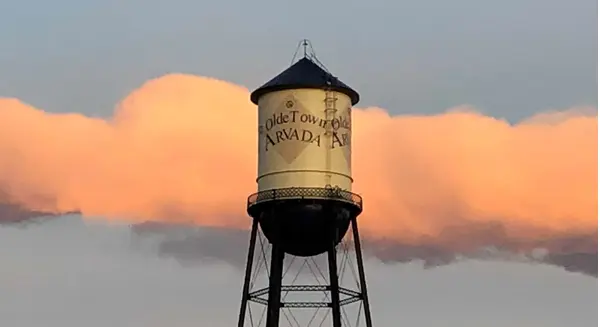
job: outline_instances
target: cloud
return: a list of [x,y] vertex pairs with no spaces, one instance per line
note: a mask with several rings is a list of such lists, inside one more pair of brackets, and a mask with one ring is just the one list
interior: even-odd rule
[[[470,259],[485,260],[500,262],[541,263],[562,267],[567,271],[578,272],[597,277],[598,256],[592,245],[597,243],[597,234],[582,236],[578,238],[556,240],[549,244],[536,244],[531,251],[518,251],[514,249],[502,249],[498,247],[469,247],[462,251],[431,244],[413,245],[396,241],[362,240],[363,251],[367,257],[374,258],[385,264],[407,263],[415,261],[428,268],[437,267]],[[241,268],[245,265],[250,232],[245,230],[226,228],[207,228],[185,225],[158,223],[150,223],[133,224],[132,229],[135,239],[141,242],[146,239],[153,237],[156,242],[156,250],[160,255],[174,258],[186,266],[201,265],[208,262],[222,262]],[[257,247],[263,247],[267,254],[270,250],[268,243],[265,239],[263,244],[257,242]],[[560,250],[556,249],[556,245],[563,246]],[[326,260],[319,256],[318,260]],[[553,253],[547,249],[554,249]],[[353,246],[349,245],[351,251]]]
[[[353,150],[354,190],[365,198],[365,209],[359,220],[365,240],[394,260],[431,257],[444,262],[459,254],[470,254],[489,247],[512,253],[529,253],[541,247],[549,250],[549,261],[572,267],[573,262],[563,259],[571,254],[597,254],[597,117],[595,108],[575,108],[564,111],[543,113],[515,124],[481,114],[474,108],[465,106],[437,115],[392,115],[380,108],[355,109],[353,116]],[[207,227],[243,229],[250,225],[245,210],[245,198],[255,191],[257,132],[256,107],[250,103],[247,89],[224,81],[188,75],[172,74],[148,81],[119,103],[110,119],[91,118],[80,114],[55,114],[42,111],[15,99],[0,99],[0,186],[13,206],[25,209],[23,218],[36,215],[26,211],[50,213],[81,212],[84,216],[136,223],[150,221],[194,224]],[[576,248],[571,247],[573,239],[584,239]],[[211,242],[211,236],[205,236],[198,246]]]
[[[156,241],[138,242],[131,239],[130,229],[124,224],[85,220],[78,216],[67,216],[23,229],[12,225],[0,225],[0,256],[3,260],[0,278],[0,314],[5,325],[17,327],[50,326],[145,326],[230,326],[236,323],[241,292],[242,272],[225,263],[209,262],[183,267],[171,257],[157,256]],[[424,270],[416,263],[383,265],[371,258],[366,265],[374,322],[383,327],[404,324],[417,327],[440,325],[454,327],[485,324],[490,327],[503,327],[508,325],[560,327],[575,323],[580,326],[592,326],[597,320],[597,280],[577,274],[568,274],[556,268],[519,263],[501,263],[470,260],[432,270]],[[312,311],[302,310],[293,313],[302,322],[312,315]],[[346,309],[351,320],[356,309],[349,305]],[[262,307],[252,307],[255,314],[260,315]],[[288,321],[282,315],[282,326]]]

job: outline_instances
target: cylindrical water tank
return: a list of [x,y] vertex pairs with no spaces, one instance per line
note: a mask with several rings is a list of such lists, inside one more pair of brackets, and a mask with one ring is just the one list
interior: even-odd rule
[[348,229],[350,218],[359,214],[362,209],[362,200],[352,192],[351,156],[352,106],[359,101],[359,94],[311,60],[305,57],[252,93],[251,100],[258,105],[258,193],[251,195],[248,201],[248,211],[253,218],[259,220],[262,229],[269,241],[279,243],[288,254],[310,256],[325,252],[328,246],[339,243]]
[[[311,89],[293,89],[270,92],[259,98],[258,109],[259,124],[258,175],[258,191],[296,187],[305,187],[316,188],[337,187],[350,192],[352,183],[351,170],[351,98],[340,92]],[[327,101],[334,102],[331,109],[327,109]]]

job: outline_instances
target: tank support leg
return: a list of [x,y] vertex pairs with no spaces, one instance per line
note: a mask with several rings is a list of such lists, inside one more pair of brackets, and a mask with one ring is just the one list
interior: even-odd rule
[[367,293],[367,289],[362,252],[359,233],[358,229],[357,218],[353,217],[351,221],[352,224],[353,236],[355,247],[355,251],[356,255],[361,293],[363,302],[365,315],[366,327],[372,327],[372,323],[370,307]]
[[272,245],[271,263],[270,267],[269,286],[266,323],[266,327],[277,327],[279,326],[281,303],[281,295],[283,267],[283,263],[285,254],[278,242],[274,242]]
[[328,250],[328,264],[329,274],[331,293],[331,299],[332,317],[333,327],[341,327],[341,316],[340,301],[339,284],[337,268],[337,261],[336,248],[333,242]]
[[253,219],[251,230],[248,252],[244,281],[242,293],[242,297],[240,310],[239,314],[238,327],[244,327],[247,306],[248,302],[252,268],[254,256],[256,241],[258,230],[258,219]]

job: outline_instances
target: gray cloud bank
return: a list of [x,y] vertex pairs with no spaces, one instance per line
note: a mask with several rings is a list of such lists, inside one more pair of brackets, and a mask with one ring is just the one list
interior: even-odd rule
[[[465,240],[490,240],[489,244],[469,244],[461,251],[446,248],[442,245],[438,246],[427,245],[417,246],[390,240],[363,240],[365,253],[387,263],[421,261],[426,269],[470,258],[476,258],[482,260],[503,260],[542,263],[563,267],[567,271],[578,272],[597,277],[598,273],[597,233],[588,235],[576,235],[567,239],[533,241],[530,247],[535,249],[527,253],[513,251],[517,246],[504,237],[500,226],[479,229],[481,235],[464,235]],[[187,266],[205,260],[223,261],[238,266],[244,265],[249,234],[247,230],[215,228],[153,222],[132,225],[132,231],[135,236],[142,238],[149,235],[160,236],[158,251],[161,255],[171,256]],[[24,226],[59,217],[57,214],[27,210],[16,204],[0,203],[0,223]],[[459,229],[447,233],[460,233]]]
[[[75,327],[126,326],[130,327],[187,326],[225,327],[235,325],[241,291],[242,271],[234,266],[243,263],[248,232],[172,226],[145,225],[134,227],[100,220],[82,219],[78,216],[67,216],[60,219],[48,219],[39,224],[30,224],[23,228],[13,223],[0,225],[0,257],[2,261],[0,272],[0,314],[2,325],[13,327]],[[425,271],[419,262],[383,264],[372,256],[368,256],[366,264],[374,321],[377,326],[392,327],[403,325],[418,327],[440,326],[457,327],[479,325],[489,327],[522,326],[562,327],[571,325],[584,327],[597,325],[597,279],[575,273],[567,273],[556,267],[518,262],[499,262],[467,259]],[[313,312],[295,312],[300,321]]]
[[[540,241],[533,245],[534,250],[527,253],[513,251],[509,240],[497,239],[495,247],[469,247],[467,251],[456,251],[439,246],[418,246],[385,240],[373,240],[363,239],[364,250],[367,255],[376,258],[384,263],[402,263],[414,261],[422,262],[424,267],[429,268],[449,264],[453,262],[468,259],[512,261],[549,264],[561,267],[568,271],[577,272],[596,277],[598,272],[597,233],[593,235],[581,235],[565,240],[555,240],[550,242]],[[152,235],[162,238],[158,249],[160,254],[173,257],[188,265],[205,260],[219,260],[238,266],[245,264],[249,235],[249,231],[243,230],[199,227],[171,224],[149,222],[132,226],[133,233],[140,237]]]

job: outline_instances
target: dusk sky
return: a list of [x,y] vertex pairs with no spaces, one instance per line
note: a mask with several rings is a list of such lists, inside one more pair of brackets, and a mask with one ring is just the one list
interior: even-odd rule
[[[597,204],[588,200],[597,197],[596,171],[597,143],[589,132],[597,120],[554,130],[548,128],[531,135],[526,123],[519,131],[502,122],[517,123],[544,112],[572,110],[576,118],[597,116],[597,0],[401,1],[292,2],[115,0],[95,1],[56,0],[52,1],[3,1],[0,8],[0,200],[17,199],[27,210],[79,210],[84,213],[22,225],[0,224],[0,325],[10,327],[93,326],[235,326],[243,282],[239,256],[245,259],[247,239],[234,238],[235,244],[203,242],[209,246],[189,262],[162,252],[160,235],[140,240],[120,218],[129,214],[135,223],[156,217],[155,208],[141,208],[145,202],[158,201],[168,213],[182,213],[188,220],[225,229],[250,220],[235,205],[245,206],[245,195],[252,192],[255,168],[254,148],[246,145],[247,133],[256,131],[247,90],[207,80],[175,76],[142,87],[148,81],[174,72],[218,79],[253,90],[289,66],[299,41],[307,37],[327,68],[361,94],[360,108],[378,107],[390,114],[382,118],[372,111],[358,113],[364,128],[393,120],[381,134],[391,136],[395,129],[412,126],[410,118],[438,114],[446,123],[416,122],[442,129],[468,120],[474,123],[463,139],[498,136],[495,140],[510,140],[500,153],[513,169],[500,175],[524,185],[518,195],[498,183],[482,191],[475,178],[465,185],[432,177],[427,183],[441,182],[426,204],[439,206],[440,217],[426,210],[388,227],[396,242],[404,242],[400,226],[436,232],[454,224],[439,222],[447,216],[475,223],[502,223],[508,236],[515,226],[542,227],[562,237],[594,234],[597,240]],[[531,262],[514,253],[500,258],[470,258],[425,270],[421,261],[384,263],[370,255],[366,267],[375,326],[528,327],[598,326],[597,275],[566,271],[563,267]],[[222,141],[228,149],[245,148],[236,155],[208,151],[210,142],[186,142],[213,155],[200,168],[193,159],[172,176],[165,173],[156,193],[146,177],[167,169],[134,158],[126,171],[145,183],[108,192],[101,188],[122,181],[121,176],[95,166],[93,152],[105,150],[115,158],[129,157],[128,143],[96,148],[90,146],[123,131],[156,131],[143,124],[177,117],[179,104],[200,110],[237,110],[244,113],[234,125],[240,134]],[[358,160],[356,181],[372,203],[387,205],[364,215],[366,229],[379,236],[388,228],[383,214],[404,212],[376,194],[380,188],[398,196],[417,188],[397,186],[405,179],[399,170],[425,166],[422,177],[444,163],[437,156],[411,165],[398,160],[413,148],[389,143],[391,154],[374,150]],[[175,187],[188,171],[197,171],[199,181],[213,181],[211,169],[231,169],[225,183],[238,186],[226,200],[222,191],[199,205],[189,199],[209,186]],[[14,98],[48,113],[79,113],[89,117],[110,118],[123,99],[120,125],[110,130],[103,121],[71,116],[39,116],[3,98]],[[180,116],[191,125],[164,124],[175,130],[209,129],[208,125],[193,125],[199,118],[188,113]],[[494,150],[482,143],[472,149],[475,160],[490,152],[482,162],[492,168]],[[419,146],[463,154],[450,137],[447,144],[423,141]],[[473,217],[460,211],[479,198],[486,217]],[[164,100],[183,89],[201,94],[174,104]],[[529,146],[539,148],[550,139],[556,145],[538,151],[536,161],[522,159]],[[443,112],[474,107],[482,116],[448,117]],[[457,177],[470,168],[459,159],[443,166]],[[401,137],[439,139],[432,133],[416,127]],[[385,178],[367,174],[372,155],[382,172],[397,172]],[[135,109],[154,100],[158,103],[144,121]],[[78,141],[90,140],[87,160],[78,160]],[[129,191],[148,190],[146,199],[138,193],[130,207],[122,204]],[[17,109],[27,113],[22,121],[11,114]],[[489,172],[477,176],[493,181],[497,173]],[[358,143],[355,149],[369,150],[371,142]],[[203,257],[205,252],[219,252],[212,261]],[[167,143],[155,146],[158,151],[175,148]],[[18,160],[9,156],[15,148],[22,153]],[[214,134],[233,135],[224,126]],[[86,181],[84,187],[73,181],[74,176]],[[505,157],[523,143],[511,160]],[[530,179],[515,173],[535,172]],[[521,201],[535,209],[522,211]],[[220,121],[219,112],[206,121]],[[483,194],[502,198],[495,203]],[[458,192],[447,195],[444,186]],[[538,198],[525,192],[544,193]]]
[[171,72],[183,72],[218,78],[254,88],[265,82],[290,64],[297,42],[304,37],[310,39],[321,61],[344,81],[358,90],[362,96],[361,106],[380,106],[394,113],[436,113],[457,105],[471,104],[494,116],[520,119],[538,111],[597,104],[597,1],[517,0],[486,2],[471,0],[441,1],[369,1],[323,2],[310,0],[299,2],[264,1],[258,2],[237,1],[211,2],[177,0],[165,2],[156,0],[92,1],[58,0],[46,3],[38,1],[6,1],[1,5],[0,36],[4,42],[0,54],[0,94],[19,98],[50,111],[71,111],[108,116],[118,101],[146,80]]

